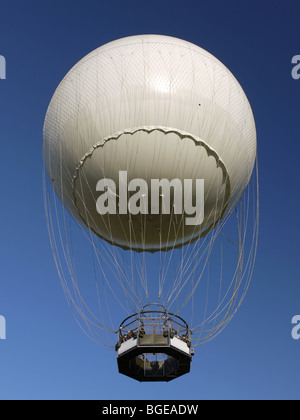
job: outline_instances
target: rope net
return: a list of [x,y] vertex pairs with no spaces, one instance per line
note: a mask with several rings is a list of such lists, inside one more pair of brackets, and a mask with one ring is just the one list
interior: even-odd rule
[[[184,318],[190,327],[194,347],[208,342],[221,332],[231,320],[244,299],[252,277],[257,248],[259,203],[258,186],[258,167],[256,162],[252,177],[239,203],[204,236],[189,242],[180,248],[170,245],[167,252],[163,247],[154,253],[147,252],[146,247],[138,252],[132,249],[135,242],[134,234],[135,230],[129,227],[128,248],[125,250],[106,241],[96,235],[90,225],[79,223],[66,209],[63,195],[61,201],[57,196],[52,183],[44,171],[43,181],[45,210],[50,242],[56,266],[64,292],[79,325],[88,336],[101,345],[114,348],[118,327],[120,320],[137,312],[145,305],[154,302],[159,302],[170,311]],[[141,214],[141,226],[146,230],[147,219]],[[111,242],[113,242],[112,228],[108,224],[107,228],[111,233]],[[63,173],[63,159],[61,159],[61,173]],[[170,227],[173,219],[171,214],[169,219]],[[86,220],[92,220],[87,214]]]

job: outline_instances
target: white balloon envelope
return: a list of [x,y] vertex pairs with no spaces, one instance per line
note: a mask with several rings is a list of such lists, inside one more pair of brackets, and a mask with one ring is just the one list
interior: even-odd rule
[[[209,232],[222,217],[230,213],[239,200],[248,183],[253,169],[256,153],[256,132],[251,108],[244,92],[235,78],[221,62],[201,48],[188,42],[167,36],[145,35],[130,37],[108,43],[89,54],[76,64],[61,82],[52,99],[46,115],[44,130],[44,152],[47,169],[57,193],[72,214],[101,238],[127,249],[154,251],[176,247],[195,240]],[[150,199],[154,193],[151,183],[153,179],[179,180],[184,189],[184,180],[204,179],[204,216],[190,225],[186,223],[185,205],[182,201],[182,211],[174,212],[174,193],[166,210],[161,204],[157,212],[151,212]],[[120,212],[120,171],[126,172],[127,180],[141,179],[146,182],[147,190],[144,196],[147,212],[135,214],[129,210]],[[116,187],[116,211],[99,214],[95,204],[99,195],[97,184],[100,179],[113,180]],[[190,201],[196,203],[196,187],[192,185]]]

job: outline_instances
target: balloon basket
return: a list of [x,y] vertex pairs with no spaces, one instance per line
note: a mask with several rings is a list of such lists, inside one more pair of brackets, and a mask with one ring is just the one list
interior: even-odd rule
[[147,381],[169,381],[174,379],[189,372],[192,358],[194,351],[191,347],[191,332],[183,319],[175,314],[169,313],[164,306],[157,304],[149,304],[143,307],[141,311],[126,318],[121,324],[118,333],[118,341],[116,345],[118,368],[120,373],[142,382]]

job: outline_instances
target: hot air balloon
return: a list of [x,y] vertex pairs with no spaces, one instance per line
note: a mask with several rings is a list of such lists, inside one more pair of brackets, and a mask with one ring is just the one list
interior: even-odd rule
[[241,86],[229,70],[215,57],[197,45],[174,37],[157,35],[138,35],[115,40],[96,49],[82,59],[68,72],[55,91],[46,114],[43,132],[43,151],[45,167],[44,188],[45,206],[52,250],[65,293],[85,331],[96,341],[116,349],[119,371],[140,381],[171,380],[189,371],[194,348],[214,338],[228,323],[245,297],[252,275],[256,252],[258,227],[258,184],[256,154],[256,128],[250,104]]

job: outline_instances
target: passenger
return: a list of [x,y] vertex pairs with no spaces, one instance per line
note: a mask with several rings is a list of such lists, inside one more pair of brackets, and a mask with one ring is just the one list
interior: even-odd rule
[[143,325],[139,327],[139,334],[142,338],[145,334],[144,326]]
[[164,324],[163,326],[163,335],[164,337],[168,337],[168,330]]
[[174,333],[173,328],[171,322],[169,322],[169,329],[170,337],[173,338],[174,337]]

